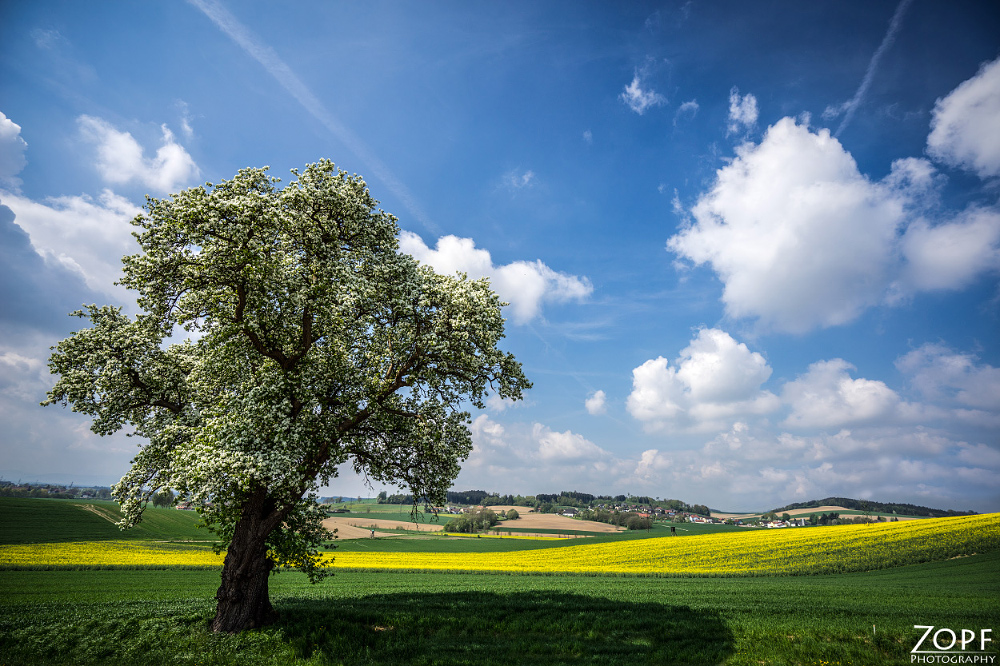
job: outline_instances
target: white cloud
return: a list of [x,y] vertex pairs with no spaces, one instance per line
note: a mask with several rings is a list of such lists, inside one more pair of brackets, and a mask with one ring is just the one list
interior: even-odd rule
[[673,457],[668,454],[662,453],[657,449],[650,449],[642,452],[639,459],[635,464],[633,476],[637,482],[648,484],[660,484],[664,471],[670,469],[674,463]]
[[968,285],[982,274],[1000,268],[1000,210],[973,207],[965,211],[955,220],[933,226],[924,220],[918,220],[910,225],[901,241],[901,249],[906,262],[900,281],[907,291],[959,289]]
[[641,116],[651,107],[666,105],[667,100],[664,96],[651,89],[643,89],[640,74],[637,70],[631,83],[627,85],[619,97],[632,110]]
[[473,442],[473,451],[465,463],[456,484],[462,487],[486,488],[503,492],[517,492],[528,494],[543,492],[555,482],[575,483],[590,488],[613,483],[630,472],[635,463],[621,460],[583,436],[570,430],[560,432],[540,423],[503,425],[483,413],[473,420],[470,428]]
[[928,150],[932,157],[947,164],[971,170],[983,178],[1000,176],[1000,58],[983,65],[975,76],[964,82],[944,98],[938,100],[933,111],[931,126],[932,130],[928,138]]
[[56,263],[81,275],[89,288],[112,296],[121,303],[129,299],[126,290],[113,284],[121,275],[121,257],[139,250],[135,240],[131,235],[133,228],[129,222],[143,211],[109,190],[104,190],[97,200],[87,196],[72,196],[49,198],[42,204],[17,195],[4,195],[3,203],[14,212],[17,225],[28,233],[33,247],[46,261]]
[[155,158],[146,158],[142,147],[130,133],[117,130],[107,122],[99,118],[83,115],[77,120],[82,136],[97,146],[97,168],[103,178],[111,184],[123,184],[136,181],[161,193],[168,193],[188,183],[200,174],[199,169],[185,149],[175,141],[172,133],[165,124],[161,127],[163,144],[157,149]]
[[681,104],[676,111],[673,122],[675,127],[678,123],[679,119],[684,118],[690,119],[695,117],[700,107],[696,100],[692,99]]
[[772,371],[761,354],[753,352],[723,331],[716,329],[701,329],[672,366],[664,357],[649,360],[633,370],[633,389],[627,400],[627,407],[632,416],[645,424],[648,430],[667,429],[683,429],[702,430],[718,429],[722,420],[743,414],[766,414],[778,408],[779,402],[776,396],[759,388],[770,376]]
[[[53,343],[52,334],[26,331],[12,332],[8,328],[0,338],[0,421],[3,425],[3,434],[0,438],[0,478],[32,480],[55,480],[62,477],[67,482],[109,484],[117,481],[128,468],[128,461],[136,453],[138,441],[119,433],[106,437],[100,437],[89,431],[90,417],[56,406],[43,408],[38,405],[54,381],[46,364]],[[100,447],[101,455],[95,456],[93,450],[95,445]]]
[[538,446],[538,455],[539,459],[546,462],[567,463],[592,462],[601,460],[609,457],[608,453],[581,435],[568,430],[564,432],[558,432],[536,422],[532,429],[532,435]]
[[578,432],[555,430],[541,423],[503,425],[482,414],[472,422],[474,450],[459,476],[457,486],[528,494],[556,491],[571,487],[599,493],[640,492],[656,495],[668,487],[670,495],[691,502],[708,503],[715,509],[766,510],[794,500],[830,496],[862,497],[959,509],[996,510],[995,476],[1000,466],[1000,451],[993,442],[962,441],[948,433],[927,428],[861,425],[853,429],[834,429],[828,432],[797,434],[775,429],[765,421],[738,421],[702,443],[671,438],[670,449],[650,448],[630,454],[613,454]]
[[913,386],[928,400],[981,410],[1000,412],[1000,368],[978,363],[974,355],[955,352],[946,346],[935,344],[927,344],[908,353],[896,361],[897,368],[908,376]]
[[20,180],[15,177],[28,164],[24,154],[28,145],[20,135],[21,127],[0,111],[0,187],[7,188],[17,191],[20,186]]
[[194,137],[194,131],[191,122],[191,116],[188,103],[182,100],[177,100],[175,104],[180,114],[181,131],[185,138],[189,141]]
[[668,248],[697,264],[710,263],[725,284],[723,299],[728,314],[735,317],[756,316],[776,329],[801,332],[818,325],[829,326],[852,320],[864,308],[879,301],[886,283],[890,250],[902,213],[902,204],[886,196],[859,173],[853,159],[825,129],[815,134],[788,117],[769,128],[760,145],[746,144],[737,149],[737,159],[719,171],[715,187],[701,197],[691,212],[697,222],[669,240]]
[[734,134],[750,129],[756,124],[758,117],[757,101],[754,95],[749,93],[741,97],[737,87],[733,87],[730,92],[729,99],[729,122],[727,130],[727,134]]
[[588,129],[583,132],[582,136],[584,140],[587,144],[593,144],[593,135],[591,130]]
[[599,415],[606,412],[606,393],[602,390],[597,390],[585,400],[585,407],[588,413],[592,415]]
[[518,190],[526,188],[533,187],[534,183],[535,174],[532,170],[528,170],[521,172],[515,169],[505,174],[502,179],[503,186],[511,190]]
[[501,413],[512,407],[516,406],[518,403],[514,400],[510,398],[503,398],[496,394],[491,394],[485,399],[486,408],[495,413]]
[[898,416],[903,404],[899,396],[883,382],[861,378],[852,380],[848,371],[856,368],[840,358],[811,364],[805,374],[784,385],[782,395],[785,402],[791,406],[791,413],[782,425],[794,428],[839,428],[844,426],[892,420]]
[[853,158],[827,130],[814,131],[786,117],[768,129],[759,145],[748,143],[737,148],[737,158],[718,171],[715,185],[700,197],[690,212],[694,220],[668,240],[668,249],[695,264],[710,264],[725,285],[722,297],[729,317],[755,317],[763,327],[796,333],[850,322],[868,307],[927,289],[956,289],[998,265],[998,213],[989,209],[971,209],[954,220],[932,226],[926,221],[913,222],[915,209],[934,197],[937,177],[927,160],[907,159],[894,162],[892,172],[882,182],[873,182],[860,173]]
[[417,234],[404,230],[400,235],[400,250],[433,267],[438,273],[445,274],[464,272],[472,278],[488,277],[494,290],[498,293],[502,300],[509,303],[514,321],[518,323],[525,323],[541,314],[543,303],[555,303],[585,300],[594,289],[587,278],[570,275],[553,270],[539,260],[533,262],[518,261],[498,266],[494,265],[489,251],[476,247],[473,239],[448,235],[438,239],[435,249],[430,249]]
[[959,447],[958,459],[965,464],[988,468],[996,471],[1000,471],[1000,450],[981,444],[971,445],[962,443]]

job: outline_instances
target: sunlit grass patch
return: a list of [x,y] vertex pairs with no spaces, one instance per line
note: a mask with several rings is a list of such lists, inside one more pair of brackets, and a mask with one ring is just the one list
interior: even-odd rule
[[506,539],[532,540],[537,541],[564,541],[562,537],[539,536],[532,535],[501,534],[479,534],[461,533],[441,532],[440,535],[450,537],[475,538]]

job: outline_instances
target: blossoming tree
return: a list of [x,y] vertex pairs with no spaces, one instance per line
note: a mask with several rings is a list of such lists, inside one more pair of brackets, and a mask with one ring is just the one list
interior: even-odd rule
[[315,494],[346,466],[376,482],[408,486],[414,497],[440,502],[471,449],[466,403],[481,407],[488,392],[517,400],[530,385],[512,355],[498,350],[504,327],[500,302],[486,281],[439,275],[398,250],[396,219],[378,208],[362,180],[324,161],[309,166],[283,189],[262,169],[243,169],[231,180],[190,189],[165,199],[148,198],[144,213],[133,221],[142,252],[125,257],[122,284],[138,293],[139,314],[129,318],[119,308],[90,306],[76,314],[91,323],[57,344],[48,365],[59,377],[44,404],[60,403],[92,417],[92,430],[105,435],[127,427],[146,440],[113,493],[123,508],[122,529],[137,524],[150,497],[160,488],[171,488],[196,506],[227,550],[212,629],[230,633],[267,624],[276,618],[268,596],[268,576],[277,567],[296,566],[316,580],[322,576],[318,548],[330,535],[322,527]]

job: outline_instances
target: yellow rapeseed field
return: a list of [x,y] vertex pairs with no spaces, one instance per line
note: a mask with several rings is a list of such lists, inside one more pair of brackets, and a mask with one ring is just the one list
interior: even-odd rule
[[[716,533],[697,536],[651,538],[610,543],[568,545],[559,548],[491,553],[411,553],[365,552],[338,553],[328,563],[335,568],[521,572],[651,574],[670,575],[772,575],[873,570],[1000,549],[1000,513],[987,515],[859,525]],[[75,566],[221,566],[224,556],[185,545],[137,541],[108,541],[0,546],[0,567]]]
[[141,566],[222,566],[224,554],[217,555],[209,548],[195,548],[178,544],[144,541],[114,541],[55,543],[12,545],[0,546],[0,566],[33,567],[42,566],[120,566],[124,567]]
[[989,515],[829,527],[797,528],[740,533],[726,532],[693,537],[665,537],[609,543],[576,545],[553,549],[496,553],[394,553],[362,552],[337,554],[332,566],[341,568],[460,570],[518,572],[731,575],[767,575],[871,570],[1000,549],[1000,514]]

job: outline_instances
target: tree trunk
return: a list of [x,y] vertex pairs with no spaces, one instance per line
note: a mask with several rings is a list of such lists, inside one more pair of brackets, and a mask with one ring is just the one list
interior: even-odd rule
[[235,633],[268,625],[276,621],[277,615],[270,603],[268,592],[268,579],[274,563],[267,555],[266,539],[270,531],[266,525],[265,513],[258,502],[250,501],[235,527],[234,534],[225,558],[221,584],[216,595],[217,611],[211,626],[213,632]]

